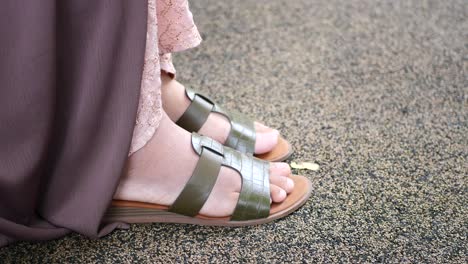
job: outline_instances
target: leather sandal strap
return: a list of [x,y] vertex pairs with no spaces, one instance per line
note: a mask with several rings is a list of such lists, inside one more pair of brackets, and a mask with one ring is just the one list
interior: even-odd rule
[[177,124],[190,132],[198,132],[209,116],[210,112],[218,113],[223,115],[230,121],[231,129],[226,141],[225,145],[244,153],[254,154],[256,135],[253,121],[244,115],[233,111],[227,111],[216,104],[208,97],[195,92],[187,87],[186,90],[186,96],[192,101],[190,105],[181,117],[177,120]]
[[242,186],[238,202],[230,220],[237,221],[264,218],[268,217],[270,213],[270,196],[269,163],[255,158],[251,156],[242,155],[242,166],[240,172],[242,176]]
[[223,160],[223,156],[209,148],[204,147],[201,151],[200,157],[195,169],[191,177],[177,199],[169,209],[172,212],[189,216],[196,216],[208,198],[216,182],[221,166]]
[[232,148],[237,150],[243,153],[253,154],[255,150],[256,134],[253,121],[247,117],[237,112],[232,111],[228,113],[223,113],[219,112],[227,117],[230,121],[231,125],[231,129],[229,134],[226,140],[225,145]]
[[257,159],[252,156],[244,154],[225,146],[210,138],[201,136],[192,132],[192,146],[196,153],[200,155],[207,149],[209,149],[223,157],[221,165],[229,167],[237,171],[242,176],[242,186],[237,204],[231,219],[233,221],[238,221],[255,219],[268,217],[270,210],[269,167],[269,163],[265,161]]
[[176,124],[190,132],[195,132],[199,131],[202,126],[206,121],[208,117],[214,106],[212,103],[201,96],[195,95],[189,106],[180,118],[177,120]]

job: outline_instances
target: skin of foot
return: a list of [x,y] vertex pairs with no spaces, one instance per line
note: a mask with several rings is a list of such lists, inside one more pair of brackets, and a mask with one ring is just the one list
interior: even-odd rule
[[[180,83],[166,73],[162,72],[161,74],[162,84],[162,100],[164,109],[172,121],[176,122],[182,115],[190,104],[191,102],[185,94],[185,87]],[[230,123],[226,117],[217,113],[211,113],[207,120],[198,133],[208,136],[224,144],[230,131]],[[256,137],[255,150],[255,154],[262,154],[271,151],[278,143],[279,132],[260,123],[255,122]]]
[[[191,141],[191,134],[178,126],[164,113],[161,123],[150,141],[141,149],[130,156],[114,196],[114,199],[152,203],[169,206],[174,202],[191,176],[199,157],[192,148]],[[199,213],[207,216],[218,217],[228,216],[232,214],[235,208],[241,188],[241,179],[239,174],[233,169],[222,166],[216,183],[208,199]],[[282,202],[294,187],[294,182],[288,177],[291,173],[289,165],[285,163],[270,163],[270,193],[272,202]]]

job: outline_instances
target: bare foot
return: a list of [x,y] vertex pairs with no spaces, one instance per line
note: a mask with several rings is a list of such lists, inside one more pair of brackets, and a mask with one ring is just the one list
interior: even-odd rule
[[[141,149],[129,157],[128,163],[113,199],[146,202],[170,206],[179,195],[192,173],[199,158],[192,148],[191,141],[191,134],[173,123],[165,113],[160,125],[151,140]],[[241,177],[235,170],[222,166],[217,181],[208,199],[200,212],[204,215],[216,217],[228,216],[232,214],[235,208],[241,188]],[[294,182],[288,177],[291,173],[289,165],[285,163],[270,163],[270,179],[271,201],[281,203],[294,188]]]
[[[175,122],[180,118],[190,104],[191,103],[185,94],[185,89],[183,85],[177,81],[173,79],[163,72],[161,76],[162,80],[162,96],[163,108],[171,119]],[[200,130],[199,133],[210,137],[222,143],[226,141],[228,135],[230,130],[230,123],[223,115],[215,113],[211,113],[207,120]],[[255,154],[262,154],[271,151],[278,143],[279,132],[255,121],[256,138],[255,149]]]

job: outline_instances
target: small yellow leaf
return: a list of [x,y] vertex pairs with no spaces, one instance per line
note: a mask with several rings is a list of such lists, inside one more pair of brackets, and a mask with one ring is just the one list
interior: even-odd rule
[[297,162],[291,162],[291,167],[297,169],[304,169],[308,170],[317,171],[319,170],[319,165],[315,163],[307,162],[301,162],[295,163]]

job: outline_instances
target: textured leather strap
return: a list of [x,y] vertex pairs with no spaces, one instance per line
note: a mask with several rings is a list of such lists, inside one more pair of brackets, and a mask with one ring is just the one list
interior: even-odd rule
[[208,148],[202,148],[199,160],[191,177],[177,199],[169,209],[169,211],[189,216],[196,216],[208,198],[216,182],[221,166],[223,160],[223,156],[216,152]]
[[226,146],[233,148],[243,153],[253,154],[255,149],[256,134],[255,131],[254,124],[251,119],[240,113],[232,111],[227,111],[216,104],[209,98],[194,91],[186,87],[186,96],[192,101],[190,105],[181,117],[176,123],[190,132],[198,132],[201,127],[206,121],[210,112],[218,113],[223,115],[230,121],[231,129],[229,134],[225,143]]
[[269,163],[255,158],[244,155],[241,155],[240,160],[241,167],[240,172],[242,176],[242,186],[238,202],[234,212],[230,220],[236,221],[256,219],[268,217],[270,210],[270,200]]
[[222,157],[222,165],[229,167],[237,171],[242,176],[242,185],[237,205],[231,219],[233,221],[238,221],[262,218],[268,217],[270,211],[269,166],[268,162],[249,156],[222,145],[218,142],[210,138],[201,136],[192,132],[192,146],[197,154],[201,155],[205,149],[209,149]]
[[191,103],[181,117],[177,120],[176,124],[190,132],[195,132],[199,131],[202,126],[206,121],[208,117],[214,106],[215,105],[201,96],[195,95]]
[[[246,116],[233,111],[228,114],[224,114],[230,121],[231,125],[231,129],[229,134],[226,140],[225,145],[232,148],[237,150],[243,153],[253,154],[255,150],[256,134],[253,122]],[[224,113],[218,112],[222,114]]]

